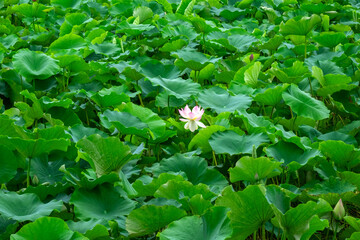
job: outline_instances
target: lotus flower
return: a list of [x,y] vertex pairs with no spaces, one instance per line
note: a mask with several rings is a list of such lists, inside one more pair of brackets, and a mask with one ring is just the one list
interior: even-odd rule
[[345,211],[342,201],[342,199],[340,199],[334,208],[333,212],[334,214],[335,219],[340,220],[342,220],[343,219],[345,215]]
[[202,116],[204,112],[204,109],[201,109],[201,107],[195,106],[191,111],[187,104],[186,107],[183,109],[179,110],[180,115],[184,118],[180,118],[181,121],[186,122],[185,126],[184,127],[185,129],[189,129],[192,133],[193,132],[198,129],[198,125],[199,126],[203,128],[207,128],[206,127],[203,123],[200,122]]

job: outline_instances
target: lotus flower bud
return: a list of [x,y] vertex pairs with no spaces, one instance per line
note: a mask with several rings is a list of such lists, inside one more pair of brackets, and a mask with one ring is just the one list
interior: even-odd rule
[[257,172],[254,177],[257,182],[259,180],[259,176]]
[[38,185],[39,184],[39,180],[37,176],[35,174],[32,179],[32,183],[35,185]]
[[250,62],[253,61],[254,57],[252,53],[249,58]]
[[334,208],[333,212],[334,214],[335,219],[340,220],[342,220],[344,218],[345,214],[345,209],[342,202],[342,199],[340,199]]

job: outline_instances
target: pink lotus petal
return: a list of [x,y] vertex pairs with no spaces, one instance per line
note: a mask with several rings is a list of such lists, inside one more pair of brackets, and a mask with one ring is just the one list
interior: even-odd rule
[[191,121],[190,120],[182,118],[181,118],[178,120],[185,122]]

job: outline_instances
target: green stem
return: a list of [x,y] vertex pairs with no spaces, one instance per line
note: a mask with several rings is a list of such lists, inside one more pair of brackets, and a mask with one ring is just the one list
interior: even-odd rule
[[333,236],[333,240],[337,240],[337,224],[335,221],[335,227]]
[[256,240],[257,236],[257,232],[256,230],[253,234],[253,239]]
[[170,119],[170,95],[168,95],[167,104],[168,116]]
[[305,35],[305,45],[304,58],[304,62],[307,57],[307,39]]
[[217,162],[215,153],[216,152],[212,151],[213,159],[213,165],[217,166]]
[[262,240],[266,240],[266,236],[265,227],[265,223],[262,227]]
[[30,175],[31,161],[31,159],[33,158],[29,157],[29,160],[27,174],[27,187],[31,186],[30,185]]

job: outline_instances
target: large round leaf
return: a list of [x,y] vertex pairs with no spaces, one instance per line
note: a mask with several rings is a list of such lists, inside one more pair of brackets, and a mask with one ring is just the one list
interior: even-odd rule
[[148,125],[149,130],[150,129],[148,138],[150,138],[150,135],[153,140],[154,140],[161,137],[165,134],[166,125],[164,121],[156,114],[149,109],[134,104],[130,102],[128,103],[123,105],[119,107],[120,112],[125,112],[130,114],[139,119],[144,123]]
[[211,108],[217,113],[226,112],[226,111],[230,112],[234,112],[236,110],[246,109],[251,105],[252,99],[246,95],[238,94],[236,96],[232,96],[225,90],[221,88],[217,87],[211,87],[213,88],[207,89],[200,93],[198,98],[200,103],[202,107],[207,108]]
[[60,68],[55,60],[43,53],[39,53],[25,49],[20,49],[13,57],[13,64],[16,71],[27,79],[29,80],[36,79],[46,79],[56,74],[60,71]]
[[257,185],[249,185],[243,191],[239,192],[233,192],[231,188],[229,187],[224,190],[221,197],[216,200],[216,205],[224,206],[229,208],[232,210],[228,213],[233,229],[232,235],[233,239],[245,240],[249,235],[258,230],[258,228],[265,224],[273,216],[273,212],[269,204],[266,199],[264,194],[265,190],[264,187]]
[[199,92],[200,88],[200,84],[194,83],[191,79],[185,80],[181,78],[169,79],[163,78],[159,76],[160,77],[147,78],[152,84],[154,86],[161,86],[164,90],[166,92],[170,95],[180,99],[187,100],[193,95],[195,95]]
[[103,123],[105,126],[107,121],[111,123],[123,134],[132,134],[146,138],[148,138],[149,129],[147,124],[143,122],[138,118],[127,112],[123,112],[113,111],[107,109],[104,113],[100,115],[100,118]]
[[228,183],[224,176],[215,169],[209,167],[205,159],[197,156],[190,156],[186,154],[180,154],[178,153],[173,156],[167,159],[163,159],[160,163],[152,166],[149,170],[152,174],[157,175],[161,173],[174,172],[174,173],[183,172],[185,173],[189,181],[195,185],[199,183],[203,183],[209,185],[212,190],[216,189],[219,191],[223,189]]
[[72,33],[71,33],[63,36],[54,41],[49,47],[50,50],[53,51],[70,50],[83,48],[86,44],[85,40],[80,36]]
[[291,107],[292,111],[294,111],[297,115],[310,118],[316,120],[321,120],[329,117],[330,112],[327,108],[324,103],[320,101],[315,99],[308,94],[298,88],[296,85],[292,84],[288,90],[282,94],[285,103]]
[[269,142],[267,135],[263,133],[248,135],[240,135],[233,131],[225,131],[223,132],[217,132],[213,134],[209,140],[210,145],[215,152],[219,154],[227,153],[231,155],[238,154],[251,154],[253,150],[253,145],[256,148],[263,143]]
[[3,146],[0,146],[0,167],[1,165],[0,172],[0,184],[2,184],[6,183],[15,176],[17,172],[18,164],[17,159],[12,151],[7,148]]
[[174,206],[160,206],[146,205],[132,211],[129,215],[126,220],[126,229],[130,234],[131,237],[135,237],[147,235],[155,232],[164,227],[170,223],[183,217],[187,215],[185,211],[178,208]]
[[88,137],[82,139],[78,141],[77,146],[81,149],[86,153],[87,153],[90,159],[85,159],[90,161],[90,163],[98,175],[102,175],[110,173],[112,171],[117,171],[129,161],[131,156],[131,152],[130,147],[126,145],[117,138],[113,137],[104,138],[97,134],[95,134]]
[[255,182],[261,179],[274,177],[281,173],[279,168],[280,164],[279,162],[272,161],[268,158],[264,157],[256,158],[246,156],[237,161],[235,168],[229,168],[231,182],[246,180],[246,181]]
[[38,218],[35,222],[28,224],[23,227],[15,234],[11,235],[11,240],[27,240],[31,239],[42,240],[86,240],[89,239],[76,232],[71,231],[67,225],[63,220],[59,218],[48,217]]
[[190,49],[184,49],[173,53],[172,55],[175,56],[182,61],[185,66],[191,69],[196,71],[200,71],[202,69],[210,63],[214,63],[219,59],[215,58],[208,59],[203,53]]
[[321,17],[317,15],[313,15],[310,17],[304,17],[299,20],[292,19],[288,20],[284,25],[283,22],[280,26],[280,32],[284,35],[297,35],[306,36],[314,27],[315,26],[321,22]]
[[94,219],[98,219],[113,220],[130,213],[135,207],[136,203],[128,199],[126,199],[120,196],[119,192],[116,191],[112,185],[108,184],[103,184],[91,190],[81,188],[74,191],[74,192],[71,196],[70,203],[74,204],[75,208],[74,210],[76,217],[82,220]]
[[307,150],[305,151],[300,148],[295,144],[290,142],[280,141],[279,142],[268,147],[266,150],[267,155],[272,157],[278,161],[289,167],[289,171],[294,171],[305,165],[311,159],[315,157],[320,155],[320,152],[316,149]]
[[272,221],[276,226],[281,228],[284,232],[288,239],[310,239],[308,238],[303,238],[303,235],[308,235],[310,230],[310,236],[315,232],[319,230],[323,230],[327,225],[327,220],[320,220],[317,214],[321,214],[326,212],[330,212],[332,209],[329,203],[322,199],[320,199],[319,202],[308,201],[308,202],[304,204],[300,204],[296,207],[289,210],[283,213],[271,202],[270,202],[275,214],[275,217]]
[[231,236],[232,230],[229,219],[227,216],[228,209],[224,207],[214,207],[203,216],[191,216],[185,217],[177,221],[170,224],[168,228],[160,234],[160,240],[184,240],[193,239],[220,240],[224,240]]
[[3,190],[0,194],[0,213],[4,216],[21,222],[29,220],[33,221],[40,217],[47,216],[54,210],[60,210],[64,204],[60,201],[53,200],[45,204],[40,201],[39,197],[35,194],[31,193],[27,193],[20,195],[14,192],[3,193]]
[[319,35],[314,37],[313,39],[320,44],[326,47],[332,48],[343,42],[346,38],[346,35],[342,32],[323,32]]

